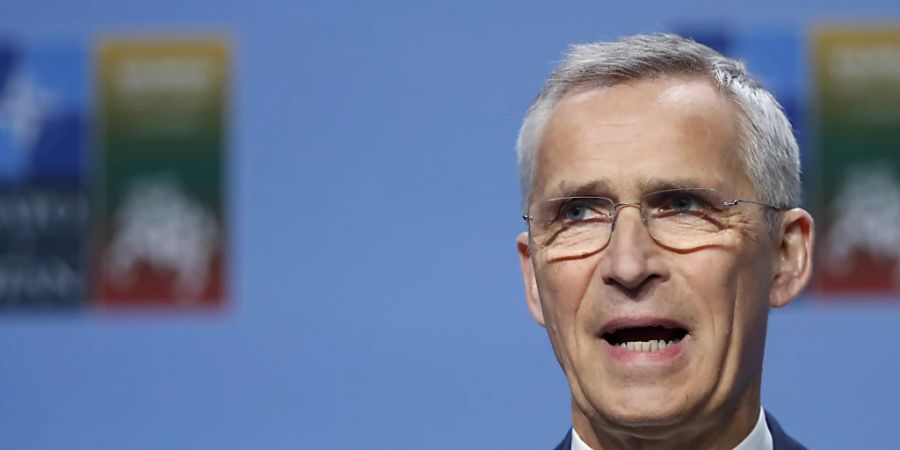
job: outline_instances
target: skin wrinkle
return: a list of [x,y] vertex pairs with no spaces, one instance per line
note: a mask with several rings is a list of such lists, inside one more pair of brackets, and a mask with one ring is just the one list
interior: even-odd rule
[[[663,448],[675,441],[683,448],[701,446],[724,447],[735,444],[752,428],[759,410],[759,387],[767,313],[772,285],[775,243],[763,232],[762,215],[756,206],[742,204],[728,211],[723,237],[714,244],[681,251],[658,244],[648,233],[637,208],[625,207],[618,214],[616,228],[605,248],[579,257],[553,260],[524,234],[518,238],[530,307],[537,320],[546,326],[558,361],[567,376],[573,397],[573,423],[581,436],[597,450],[615,448]],[[550,118],[535,159],[533,199],[587,195],[608,197],[619,203],[634,202],[656,187],[718,188],[737,198],[756,199],[755,189],[743,169],[736,147],[739,134],[734,106],[705,78],[664,77],[571,94],[561,101]],[[601,326],[610,318],[622,316],[658,316],[676,320],[688,327],[688,351],[663,377],[653,368],[619,368],[609,365],[599,348]]]

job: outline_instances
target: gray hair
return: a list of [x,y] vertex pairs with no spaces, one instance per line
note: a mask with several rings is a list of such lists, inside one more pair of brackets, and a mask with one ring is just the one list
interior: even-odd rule
[[606,87],[631,80],[653,79],[668,75],[695,75],[708,77],[724,95],[737,106],[743,167],[763,202],[785,208],[799,206],[801,194],[799,150],[790,123],[773,95],[763,88],[747,71],[743,63],[723,56],[709,47],[673,34],[653,34],[626,37],[614,42],[603,42],[572,46],[562,63],[553,71],[525,116],[517,141],[518,162],[524,205],[530,203],[534,179],[536,155],[543,132],[557,104],[567,93],[580,89]]

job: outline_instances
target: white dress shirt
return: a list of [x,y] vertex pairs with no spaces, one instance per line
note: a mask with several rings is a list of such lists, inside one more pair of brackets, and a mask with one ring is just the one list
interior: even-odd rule
[[[764,410],[760,407],[760,414],[755,426],[751,431],[733,450],[773,450],[773,439],[770,431],[766,423]],[[571,450],[592,450],[581,438],[573,427],[572,431]]]

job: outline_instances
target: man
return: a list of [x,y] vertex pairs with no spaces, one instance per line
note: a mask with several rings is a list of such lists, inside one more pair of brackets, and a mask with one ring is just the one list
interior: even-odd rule
[[528,230],[517,238],[529,312],[546,330],[571,389],[573,428],[557,449],[801,449],[760,406],[761,372],[769,307],[785,307],[804,287],[810,278],[814,219],[798,206],[800,195],[798,148],[789,123],[774,98],[750,77],[741,64],[695,42],[672,35],[642,35],[613,42],[574,46],[550,77],[525,118],[517,143]]

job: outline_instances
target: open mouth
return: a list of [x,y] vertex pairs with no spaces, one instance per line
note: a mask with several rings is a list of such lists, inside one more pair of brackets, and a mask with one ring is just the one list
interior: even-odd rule
[[623,327],[602,334],[602,338],[611,345],[635,352],[655,352],[664,350],[671,346],[675,345],[683,339],[688,333],[686,329],[674,326],[654,325],[652,326],[645,326]]

